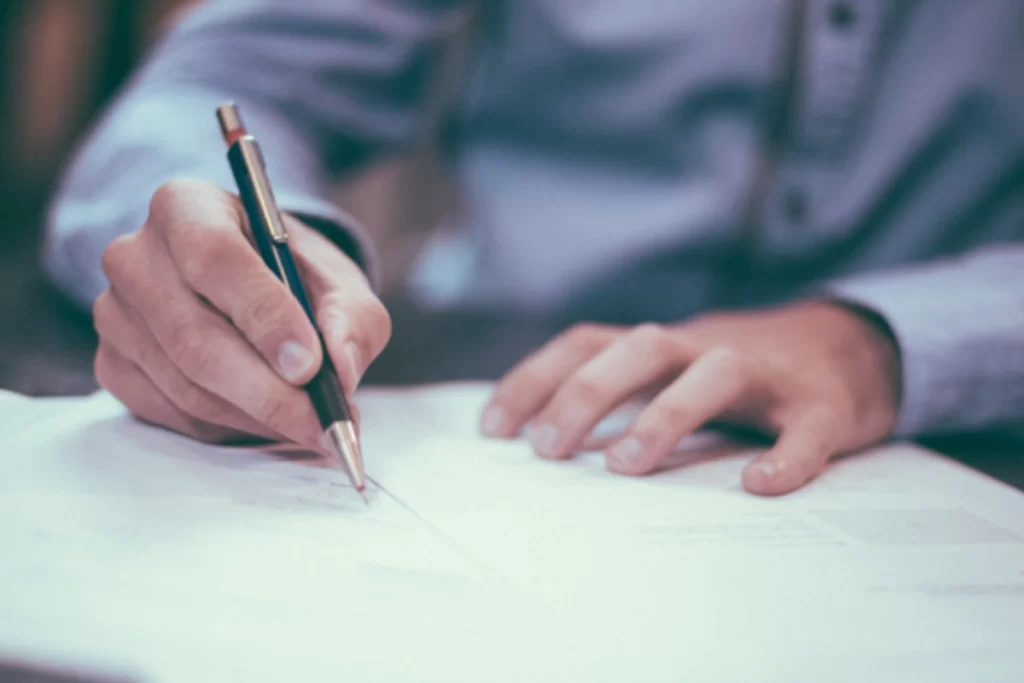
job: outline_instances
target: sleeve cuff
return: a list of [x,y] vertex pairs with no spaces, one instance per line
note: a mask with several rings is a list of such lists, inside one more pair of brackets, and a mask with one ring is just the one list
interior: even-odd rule
[[1014,315],[1020,305],[993,281],[959,277],[952,264],[921,267],[900,273],[854,278],[829,284],[824,289],[825,295],[838,301],[860,307],[881,317],[888,326],[898,345],[902,370],[902,402],[893,432],[896,437],[916,437],[922,435],[968,431],[995,426],[1005,421],[1007,409],[1002,397],[993,394],[993,387],[1005,386],[1008,375],[1024,374],[1024,364],[1018,347],[1022,324]]

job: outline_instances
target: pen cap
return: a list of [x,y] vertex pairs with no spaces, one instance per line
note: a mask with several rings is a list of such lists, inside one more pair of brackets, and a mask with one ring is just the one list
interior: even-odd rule
[[241,115],[236,104],[232,102],[221,105],[217,110],[217,116],[223,136],[229,147],[247,134]]

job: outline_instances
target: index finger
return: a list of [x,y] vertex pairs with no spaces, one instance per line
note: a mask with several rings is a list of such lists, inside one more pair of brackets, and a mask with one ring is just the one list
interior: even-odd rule
[[218,188],[201,183],[180,181],[166,185],[154,195],[152,212],[157,214],[154,221],[185,284],[227,317],[249,342],[283,379],[295,385],[302,385],[310,380],[321,364],[321,348],[316,332],[296,299],[268,267],[247,239],[242,229],[244,218],[237,199]]
[[762,495],[779,495],[791,492],[805,485],[823,471],[827,463],[838,451],[840,431],[832,415],[827,410],[807,413],[784,427],[774,446],[747,465],[742,474],[743,488],[752,493]]
[[481,429],[486,436],[498,438],[512,438],[545,405],[564,381],[606,346],[616,335],[616,329],[595,325],[579,325],[565,332],[520,362],[501,379],[481,416]]

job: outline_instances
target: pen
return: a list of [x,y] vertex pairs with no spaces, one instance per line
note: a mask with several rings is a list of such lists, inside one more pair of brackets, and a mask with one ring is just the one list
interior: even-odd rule
[[266,171],[264,158],[257,142],[246,130],[237,107],[233,102],[218,107],[217,116],[228,150],[228,158],[259,253],[268,267],[285,285],[300,304],[317,333],[322,352],[323,363],[317,373],[305,387],[334,455],[359,493],[367,500],[365,494],[366,480],[360,447],[351,412],[335,369],[325,345],[288,244],[288,235],[274,198]]

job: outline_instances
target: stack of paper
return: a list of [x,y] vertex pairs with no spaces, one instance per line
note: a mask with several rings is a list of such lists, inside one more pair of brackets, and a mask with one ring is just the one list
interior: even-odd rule
[[415,390],[366,392],[360,399],[367,467],[374,484],[367,509],[340,473],[261,452],[205,446],[135,422],[106,394],[53,408],[50,416],[0,441],[0,656],[57,663],[152,681],[250,680],[464,681],[1020,681],[1024,666],[1024,495],[934,454],[909,446],[894,446],[842,460],[807,489],[780,499],[758,499],[741,491],[738,474],[750,456],[703,434],[682,444],[679,468],[639,480],[609,475],[595,453],[564,463],[539,462],[521,442],[488,442],[476,437],[476,419],[489,387],[459,385]]

